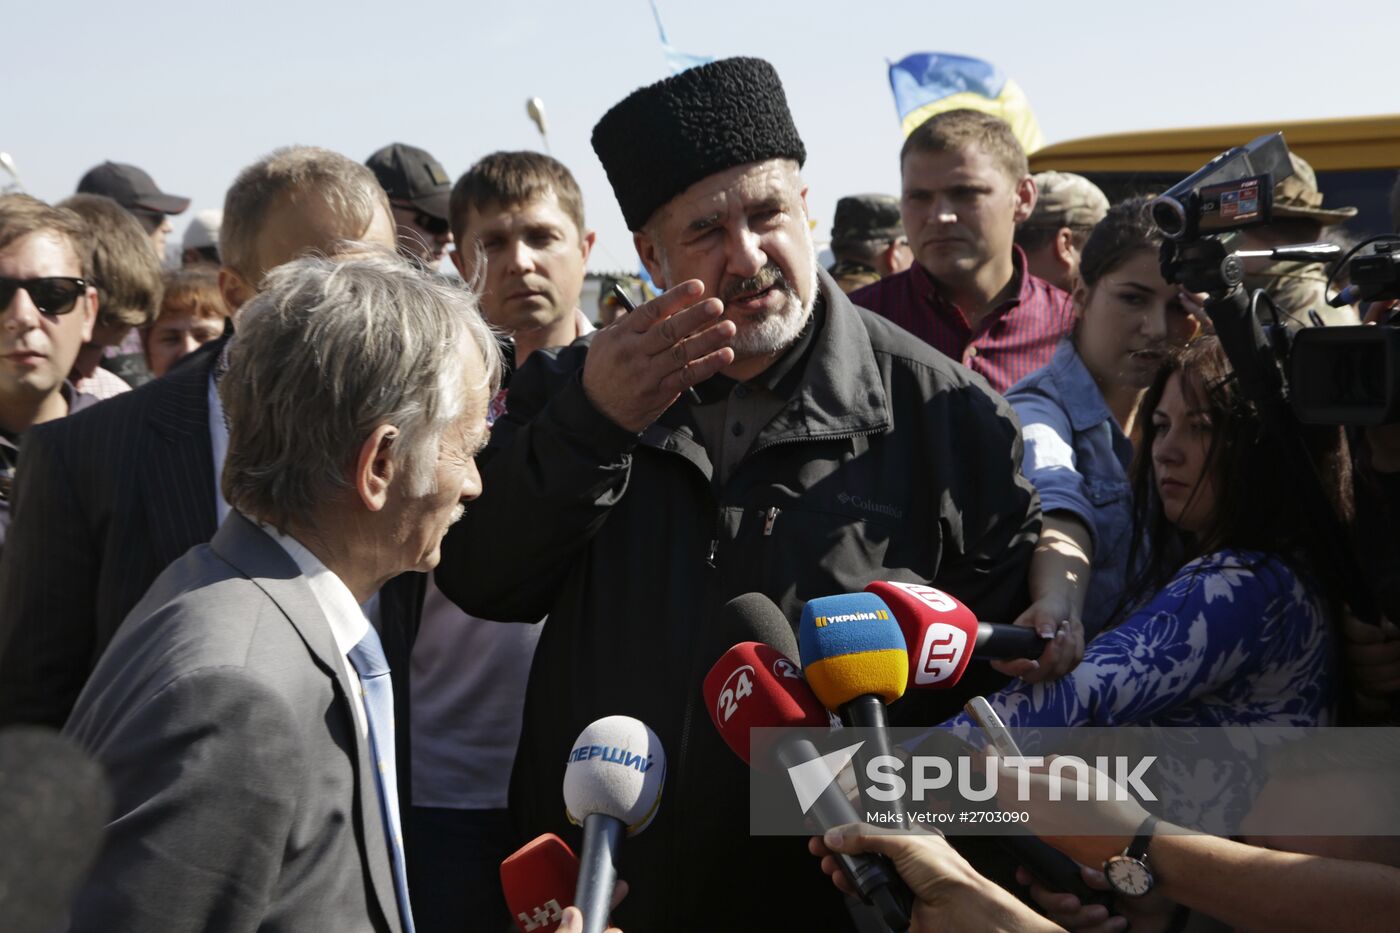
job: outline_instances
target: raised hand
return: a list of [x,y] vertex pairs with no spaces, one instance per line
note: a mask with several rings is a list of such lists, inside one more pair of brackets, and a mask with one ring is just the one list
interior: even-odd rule
[[736,329],[732,322],[720,320],[724,304],[716,298],[702,299],[703,283],[689,279],[615,321],[598,333],[590,347],[583,373],[583,388],[588,398],[598,410],[624,429],[639,433],[651,424],[688,388],[711,377],[734,361],[731,345]]

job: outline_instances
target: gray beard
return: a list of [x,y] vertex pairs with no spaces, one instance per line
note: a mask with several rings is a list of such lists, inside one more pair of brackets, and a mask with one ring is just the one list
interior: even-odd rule
[[783,307],[760,321],[754,322],[737,332],[731,345],[738,360],[774,354],[795,342],[807,320],[811,310],[810,304],[804,308],[795,292],[787,292]]
[[785,290],[785,304],[777,311],[737,332],[731,345],[734,350],[736,361],[774,354],[792,345],[798,338],[809,317],[818,294],[818,280],[816,255],[813,247],[810,266],[811,271],[808,292],[811,298],[804,306],[795,290]]

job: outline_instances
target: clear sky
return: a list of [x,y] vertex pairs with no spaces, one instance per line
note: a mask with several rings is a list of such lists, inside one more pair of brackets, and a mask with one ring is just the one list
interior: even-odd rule
[[[636,268],[635,252],[589,138],[595,120],[630,91],[668,75],[647,0],[436,2],[290,0],[211,4],[192,0],[5,0],[0,16],[5,42],[0,64],[0,150],[12,153],[29,192],[51,201],[70,194],[86,169],[107,158],[141,165],[168,192],[190,196],[196,209],[222,206],[223,191],[240,168],[278,145],[319,144],[360,159],[393,140],[432,151],[455,179],[478,157],[496,149],[541,148],[524,103],[537,94],[547,105],[552,153],[571,168],[583,187],[589,223],[599,231],[594,269]],[[900,135],[885,65],[915,51],[953,52],[991,60],[1023,86],[1049,142],[1124,130],[1400,112],[1400,2],[1278,0],[1263,4],[1216,0],[1045,2],[1018,0],[843,0],[658,0],[670,39],[680,51],[719,57],[742,54],[768,58],[779,71],[810,156],[805,171],[819,234],[828,232],[836,198],[859,191],[897,191]]]

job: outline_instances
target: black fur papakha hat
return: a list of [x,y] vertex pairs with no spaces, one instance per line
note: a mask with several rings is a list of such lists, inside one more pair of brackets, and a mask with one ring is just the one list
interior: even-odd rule
[[697,181],[728,168],[775,158],[789,158],[803,164],[807,153],[789,111],[781,82],[772,66],[762,59],[735,57],[702,65],[637,90],[609,110],[594,127],[591,144],[603,165],[630,230],[638,231],[657,209]]

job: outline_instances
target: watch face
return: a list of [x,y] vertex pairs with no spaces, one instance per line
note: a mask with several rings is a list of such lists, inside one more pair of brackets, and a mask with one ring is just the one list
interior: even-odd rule
[[1145,865],[1136,859],[1126,856],[1115,856],[1106,863],[1104,871],[1107,879],[1116,891],[1127,896],[1135,897],[1145,895],[1153,887],[1153,877]]

